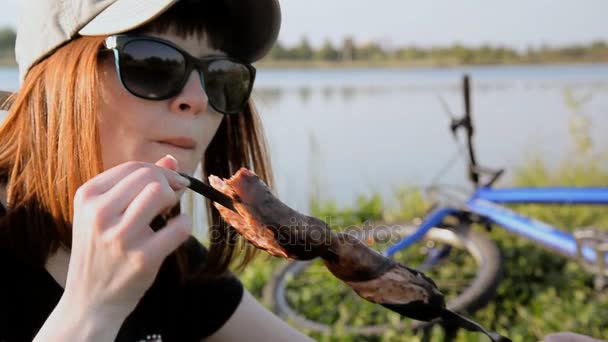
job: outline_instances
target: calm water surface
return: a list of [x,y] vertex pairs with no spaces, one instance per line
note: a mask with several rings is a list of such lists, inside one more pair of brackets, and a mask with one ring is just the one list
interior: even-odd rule
[[[463,106],[460,84],[461,75],[465,72],[472,74],[473,90],[472,108],[477,131],[476,139],[481,163],[488,166],[512,168],[532,157],[539,156],[552,166],[574,152],[569,132],[569,120],[583,115],[593,122],[591,133],[597,148],[606,149],[608,145],[608,65],[557,66],[485,67],[445,69],[301,70],[259,70],[255,95],[267,135],[280,197],[295,208],[307,212],[310,194],[314,193],[324,199],[335,199],[341,207],[353,204],[357,195],[379,191],[389,203],[394,190],[400,185],[427,185],[433,182],[444,165],[457,152],[457,146],[448,131],[448,121],[438,97],[443,97],[453,112],[462,113]],[[0,68],[0,88],[14,90],[19,86],[16,68]],[[458,163],[440,178],[442,183],[465,184],[464,165]],[[568,104],[569,97],[580,102],[576,108]],[[509,183],[506,176],[503,184]]]

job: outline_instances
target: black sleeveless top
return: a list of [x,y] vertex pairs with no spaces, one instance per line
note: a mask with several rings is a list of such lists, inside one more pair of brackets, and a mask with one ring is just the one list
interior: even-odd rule
[[[199,341],[217,331],[232,315],[240,303],[243,293],[243,286],[236,277],[232,276],[200,282],[188,282],[184,285],[179,284],[174,270],[164,262],[155,281],[134,310],[124,322],[115,341],[126,342],[155,341]],[[31,341],[49,316],[63,294],[63,289],[44,268],[34,268],[7,251],[0,249],[0,342],[14,342]],[[199,265],[206,260],[206,249],[193,236],[186,243],[191,265]],[[4,215],[6,209],[0,204],[0,216]]]

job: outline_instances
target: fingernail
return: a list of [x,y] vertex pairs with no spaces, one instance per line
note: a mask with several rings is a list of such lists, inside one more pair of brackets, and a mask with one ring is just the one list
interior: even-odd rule
[[171,154],[167,154],[166,156],[165,154],[165,158],[169,158],[175,161],[176,163],[177,161],[177,159],[173,156]]

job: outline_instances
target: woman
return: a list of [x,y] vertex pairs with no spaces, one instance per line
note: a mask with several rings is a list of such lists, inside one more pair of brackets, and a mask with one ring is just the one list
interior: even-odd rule
[[[204,173],[227,177],[242,166],[252,169],[270,183],[270,171],[258,118],[249,96],[256,72],[250,64],[266,54],[276,39],[281,18],[277,0],[103,0],[28,0],[21,3],[23,16],[18,26],[16,52],[22,83],[19,91],[10,99],[11,108],[0,130],[0,168],[2,215],[0,223],[0,341],[180,341],[221,340],[309,340],[261,306],[226,268],[238,256],[245,265],[254,254],[235,245],[235,232],[222,225],[216,210],[209,205],[211,239],[209,252],[190,236],[192,224],[190,217],[179,213],[179,198],[188,182],[175,171],[192,174],[200,162]],[[171,212],[164,228],[154,231],[150,223],[160,214]]]

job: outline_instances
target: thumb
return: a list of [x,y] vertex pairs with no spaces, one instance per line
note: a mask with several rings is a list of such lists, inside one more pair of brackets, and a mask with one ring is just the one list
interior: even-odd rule
[[178,162],[175,157],[169,154],[167,154],[167,155],[160,159],[154,164],[158,166],[175,171],[179,170],[178,169]]
[[[178,168],[178,161],[172,155],[168,154],[167,155],[157,161],[155,164],[157,166],[175,171],[177,172]],[[182,186],[179,189],[176,193],[179,199],[182,196],[186,189],[186,188]]]

